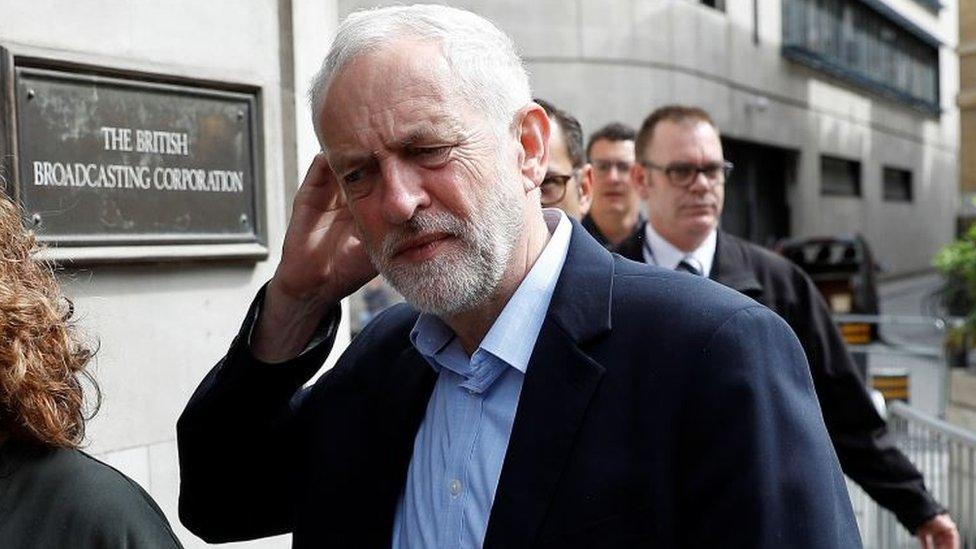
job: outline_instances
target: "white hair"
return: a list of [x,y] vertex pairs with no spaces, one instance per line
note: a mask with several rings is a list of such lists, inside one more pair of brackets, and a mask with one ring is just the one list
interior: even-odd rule
[[319,119],[324,101],[334,77],[350,61],[360,54],[405,39],[429,40],[439,44],[454,77],[455,88],[459,95],[477,110],[486,114],[488,120],[507,129],[516,111],[532,100],[528,75],[511,39],[489,21],[466,10],[436,5],[389,6],[388,7],[354,12],[343,20],[323,65],[313,81],[309,93],[315,130],[320,137],[324,134]]

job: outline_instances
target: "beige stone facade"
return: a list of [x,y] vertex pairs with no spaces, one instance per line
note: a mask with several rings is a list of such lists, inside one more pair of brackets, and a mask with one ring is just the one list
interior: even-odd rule
[[959,44],[958,51],[960,67],[960,92],[958,98],[961,122],[960,165],[960,188],[964,201],[962,215],[969,218],[976,218],[976,204],[971,201],[976,195],[976,3],[964,1],[959,3]]

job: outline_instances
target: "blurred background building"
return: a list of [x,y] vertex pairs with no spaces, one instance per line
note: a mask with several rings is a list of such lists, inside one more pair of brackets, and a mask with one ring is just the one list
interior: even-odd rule
[[955,101],[958,84],[956,6],[927,0],[709,0],[704,1],[535,2],[530,10],[503,2],[464,2],[492,17],[515,36],[529,63],[536,93],[576,113],[588,130],[615,118],[636,125],[653,108],[671,102],[695,103],[711,111],[724,134],[727,157],[737,165],[727,191],[724,228],[765,245],[783,237],[862,232],[889,273],[927,269],[934,251],[953,235],[957,199],[958,116]]
[[[694,103],[711,111],[726,137],[726,154],[736,165],[722,221],[728,230],[767,245],[782,237],[862,232],[890,274],[926,270],[935,250],[953,237],[959,199],[959,110],[963,112],[964,152],[976,145],[976,42],[957,43],[959,17],[955,1],[919,0],[472,0],[449,2],[487,16],[512,35],[527,60],[535,93],[578,115],[587,133],[614,119],[637,126],[652,109],[671,102]],[[0,46],[30,57],[62,63],[256,88],[260,163],[267,258],[242,258],[207,252],[207,247],[122,250],[117,257],[96,251],[93,260],[67,264],[61,278],[74,299],[84,328],[101,342],[96,371],[106,398],[101,412],[91,425],[88,449],[124,471],[152,492],[189,548],[205,545],[179,526],[176,511],[178,472],[174,424],[193,388],[226,350],[254,293],[274,273],[294,191],[317,147],[304,94],[341,18],[353,10],[389,3],[344,0],[154,1],[0,0]],[[976,193],[976,161],[971,153],[963,165],[963,191]],[[976,40],[976,15],[964,16],[963,40]],[[288,547],[287,538],[241,545],[253,547]],[[958,101],[960,56],[964,66],[964,90]]]
[[960,214],[961,228],[976,219],[976,4],[965,0],[959,3],[959,41],[958,50],[960,69],[960,87],[958,99],[961,123],[960,156],[960,187],[962,202]]

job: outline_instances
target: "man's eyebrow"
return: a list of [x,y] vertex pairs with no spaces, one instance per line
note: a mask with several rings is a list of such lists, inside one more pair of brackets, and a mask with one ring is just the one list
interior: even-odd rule
[[374,160],[376,155],[372,153],[349,154],[337,153],[333,153],[329,155],[329,164],[334,168],[345,169],[351,166],[360,166],[368,163]]
[[458,132],[454,131],[439,131],[429,128],[420,128],[412,131],[406,136],[398,141],[401,148],[409,148],[419,143],[431,142],[452,141],[457,138]]
[[[424,143],[455,143],[462,140],[465,133],[459,125],[440,129],[428,127],[419,127],[411,130],[402,138],[396,141],[396,147],[402,149],[408,149]],[[360,153],[356,152],[346,153],[340,151],[330,150],[327,153],[330,165],[335,168],[344,169],[351,166],[361,166],[375,161],[382,154],[378,151],[367,153]]]

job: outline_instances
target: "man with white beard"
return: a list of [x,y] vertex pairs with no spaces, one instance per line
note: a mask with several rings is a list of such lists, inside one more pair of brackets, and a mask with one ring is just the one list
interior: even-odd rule
[[[549,119],[531,98],[527,75],[509,38],[485,20],[465,11],[438,6],[410,6],[354,13],[343,22],[311,94],[315,126],[322,147],[297,194],[278,269],[255,300],[229,353],[201,383],[178,422],[181,474],[180,517],[193,532],[213,543],[293,532],[294,547],[613,547],[650,546],[853,547],[859,542],[844,483],[824,429],[801,348],[783,321],[750,300],[699,278],[636,264],[610,254],[560,211],[541,209],[539,188],[548,168]],[[408,300],[372,321],[324,376],[303,390],[330,352],[339,318],[339,302],[379,272]]]

